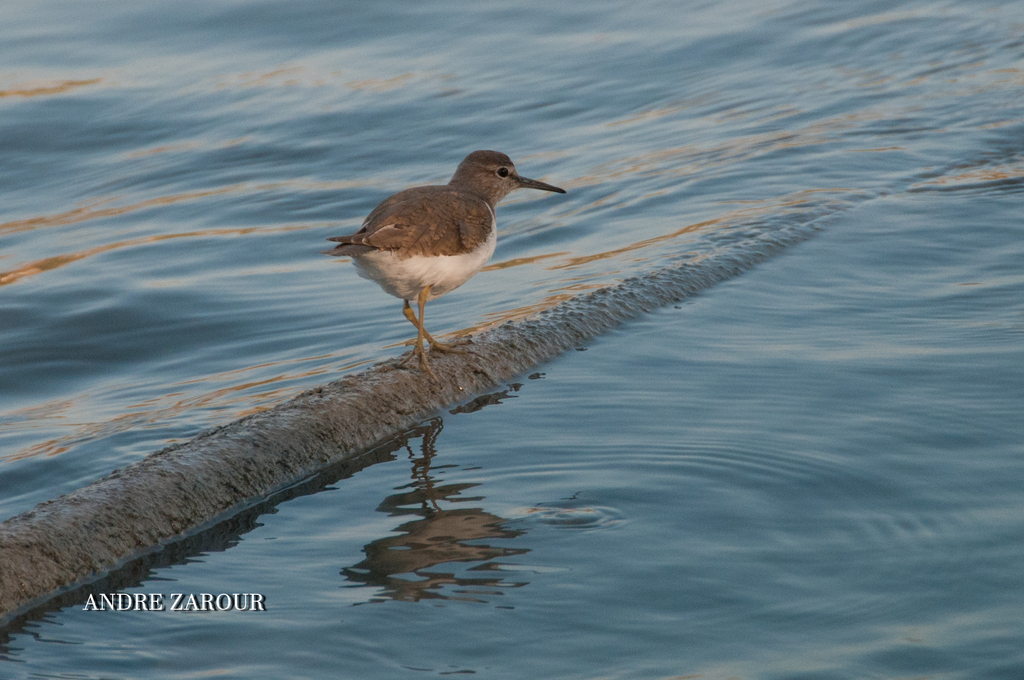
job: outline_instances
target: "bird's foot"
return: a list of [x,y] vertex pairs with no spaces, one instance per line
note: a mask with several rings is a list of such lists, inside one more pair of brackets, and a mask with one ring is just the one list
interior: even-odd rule
[[420,369],[430,375],[435,382],[440,382],[436,375],[433,371],[426,358],[425,352],[421,348],[419,354],[420,361],[419,362]]
[[405,367],[409,365],[413,360],[418,359],[419,367],[422,371],[426,373],[437,382],[439,380],[430,366],[426,356],[426,353],[422,345],[416,345],[413,351],[410,355],[399,362],[400,366]]
[[437,341],[431,338],[430,345],[431,351],[439,351],[444,353],[448,353],[464,355],[468,353],[466,349],[461,349],[461,346],[469,344],[471,341],[467,338],[460,338],[448,343]]

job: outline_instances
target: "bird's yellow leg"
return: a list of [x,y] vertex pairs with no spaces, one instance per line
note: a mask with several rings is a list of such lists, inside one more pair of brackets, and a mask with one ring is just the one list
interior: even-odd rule
[[442,352],[460,354],[466,354],[465,350],[457,348],[457,344],[465,344],[465,342],[460,342],[444,343],[436,340],[426,331],[424,322],[424,308],[431,286],[426,286],[421,292],[418,299],[420,313],[419,317],[420,321],[420,325],[426,338],[430,342],[431,350],[437,350]]
[[423,342],[425,337],[430,338],[429,334],[426,332],[424,324],[424,317],[425,304],[427,300],[431,286],[428,285],[419,293],[417,301],[418,301],[419,312],[418,335],[414,352],[419,355],[420,364],[420,368],[428,373],[437,381],[437,378],[430,366],[427,360]]
[[[423,336],[430,344],[432,350],[437,350],[443,352],[459,354],[466,354],[466,351],[458,348],[459,345],[468,344],[468,339],[459,339],[451,343],[446,343],[436,340],[424,327],[422,328]],[[403,313],[408,320],[420,330],[421,324],[408,301],[404,301]],[[415,344],[416,341],[409,340],[406,344]],[[424,290],[429,291],[429,286]],[[421,298],[425,294],[421,292]],[[423,313],[421,310],[421,319]]]
[[[414,345],[413,353],[406,359],[401,362],[403,366],[407,364],[415,358],[419,359],[420,368],[431,375],[436,381],[438,379],[430,367],[427,361],[423,341],[425,337],[429,337],[422,324],[416,317],[410,305],[408,300],[404,300],[403,313],[406,318],[418,328],[417,339],[405,343]],[[423,310],[423,304],[425,304],[425,296],[422,292],[419,297],[420,303],[420,318],[422,318]]]
[[[408,300],[404,300],[403,313],[406,318],[419,330],[420,325],[415,315],[415,313],[411,307]],[[412,341],[408,341],[410,342],[406,344],[412,344]]]

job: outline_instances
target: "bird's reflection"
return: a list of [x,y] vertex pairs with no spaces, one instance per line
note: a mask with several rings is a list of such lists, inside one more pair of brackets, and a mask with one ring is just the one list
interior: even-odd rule
[[[503,527],[507,520],[475,507],[461,507],[465,504],[482,501],[484,497],[462,495],[478,485],[473,483],[445,484],[438,483],[437,472],[449,466],[430,467],[436,455],[436,440],[443,427],[442,419],[436,418],[409,432],[404,447],[411,462],[411,482],[396,489],[399,493],[389,496],[376,509],[392,517],[414,517],[394,529],[401,534],[375,540],[364,548],[365,559],[340,573],[354,585],[380,587],[381,591],[374,600],[391,599],[416,602],[422,599],[455,599],[484,601],[510,587],[519,587],[526,583],[507,581],[495,559],[527,553],[528,549],[502,547],[479,543],[489,539],[513,539],[524,532]],[[408,442],[418,436],[422,437],[418,457]],[[479,563],[466,569],[457,569],[456,563]],[[432,569],[442,564],[453,565],[452,569]],[[497,573],[493,576],[485,576],[486,572]]]

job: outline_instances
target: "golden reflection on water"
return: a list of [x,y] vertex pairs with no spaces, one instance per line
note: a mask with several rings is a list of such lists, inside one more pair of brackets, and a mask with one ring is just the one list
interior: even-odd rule
[[453,332],[449,336],[463,337],[482,332],[494,327],[499,326],[506,322],[522,320],[535,315],[575,296],[571,292],[546,296],[539,302],[510,309],[487,313],[481,323]]
[[370,79],[345,82],[346,87],[355,90],[367,90],[375,92],[381,92],[388,91],[399,88],[405,85],[414,77],[414,73],[406,73],[391,78],[383,79]]
[[[67,226],[92,220],[115,217],[140,210],[234,193],[257,193],[296,188],[315,191],[327,191],[372,186],[369,182],[353,181],[314,182],[303,180],[258,184],[240,183],[214,189],[179,193],[117,206],[101,207],[115,201],[112,197],[102,198],[65,212],[0,223],[0,234],[10,234],[49,227]],[[218,229],[157,235],[125,240],[75,252],[52,256],[17,265],[14,269],[0,272],[0,286],[14,283],[24,278],[55,270],[65,265],[105,252],[171,239],[213,236],[233,236],[257,233],[272,233],[304,230],[323,226],[306,224],[281,227],[261,227]],[[173,147],[161,147],[137,153],[152,154],[170,151]]]
[[[811,197],[817,194],[833,194],[837,196],[855,193],[855,190],[835,187],[799,191],[774,198],[755,201],[734,201],[745,206],[727,211],[716,218],[688,225],[663,235],[642,239],[621,247],[586,255],[563,257],[568,253],[561,252],[511,260],[487,267],[483,271],[488,271],[535,263],[546,259],[561,258],[545,268],[552,270],[572,269],[598,261],[611,259],[639,250],[663,246],[669,242],[695,233],[728,228],[742,223],[755,221],[768,215],[778,215],[808,207]],[[827,203],[830,199],[814,197],[820,205]]]
[[[48,227],[69,225],[102,218],[115,217],[152,207],[172,205],[181,202],[234,193],[250,193],[254,194],[289,188],[298,188],[304,190],[325,191],[376,186],[374,182],[358,180],[343,180],[327,182],[312,182],[305,179],[279,182],[255,184],[249,183],[240,183],[212,189],[187,192],[158,197],[124,205],[103,208],[98,207],[115,201],[115,197],[104,197],[77,208],[52,215],[46,215],[0,223],[0,234],[14,233]],[[158,149],[138,153],[160,153]]]
[[[40,456],[47,457],[59,455],[81,444],[138,428],[146,429],[164,427],[175,418],[201,410],[218,411],[224,419],[233,420],[266,410],[292,397],[302,389],[293,383],[307,384],[310,377],[331,376],[363,366],[376,360],[362,360],[339,365],[328,363],[310,368],[285,371],[268,377],[237,382],[239,376],[275,366],[301,366],[312,361],[338,358],[334,355],[308,357],[265,363],[169,384],[166,393],[125,406],[125,412],[104,420],[81,422],[73,422],[75,415],[103,395],[84,393],[72,399],[55,400],[5,414],[1,429],[15,430],[60,428],[71,430],[63,435],[37,443],[0,458],[4,461],[16,461]],[[226,386],[195,394],[193,390],[179,388],[231,382]],[[170,439],[164,442],[170,444],[176,440]]]
[[548,253],[527,257],[517,258],[487,265],[481,271],[485,272],[494,271],[511,268],[523,265],[533,264],[548,259],[570,255],[570,251],[560,251],[552,253]]
[[214,144],[204,141],[197,140],[159,146],[126,153],[124,159],[134,160],[164,153],[182,152],[200,150],[226,149],[243,144],[251,140],[248,136],[225,140]]
[[334,70],[326,72],[306,66],[289,63],[285,63],[266,71],[252,71],[237,73],[228,73],[214,76],[214,88],[219,90],[233,88],[258,88],[301,87],[314,88],[321,87],[337,82],[343,71]]
[[[611,181],[639,175],[669,177],[705,176],[718,167],[735,164],[753,157],[772,153],[777,151],[827,143],[835,140],[839,133],[867,121],[887,119],[890,114],[880,108],[876,110],[870,109],[818,121],[796,128],[757,133],[734,137],[709,146],[694,144],[658,149],[641,155],[608,161],[596,166],[582,176],[562,183],[568,189],[605,184]],[[712,127],[729,117],[743,117],[757,113],[771,117],[786,117],[800,114],[800,110],[787,106],[767,112],[735,109],[706,120],[707,126]],[[599,200],[606,202],[614,198],[618,192],[613,192]]]
[[98,207],[115,201],[112,197],[102,198],[77,208],[52,215],[46,215],[0,223],[0,234],[14,233],[48,227],[68,225],[96,219],[118,216],[135,211],[156,206],[163,206],[242,190],[247,185],[238,184],[216,189],[188,192],[159,197],[130,204],[105,208]]
[[22,279],[59,268],[65,265],[99,254],[116,250],[164,241],[185,238],[232,236],[240,236],[254,234],[264,234],[306,230],[312,228],[308,225],[299,225],[273,228],[258,227],[227,229],[216,229],[149,236],[112,243],[76,252],[45,258],[24,264],[13,270],[0,273],[0,286],[12,284]]
[[566,258],[559,263],[547,267],[551,270],[570,269],[594,262],[614,258],[626,253],[642,249],[660,245],[685,235],[692,234],[711,226],[725,223],[729,221],[726,216],[690,225],[664,235],[641,240],[619,248],[584,256]]
[[989,167],[982,167],[958,173],[938,177],[913,185],[912,189],[917,190],[942,187],[946,189],[967,188],[975,188],[980,184],[991,183],[1012,182],[1015,186],[1020,184],[1016,181],[1024,179],[1024,163],[1017,164],[1006,164]]
[[50,84],[39,84],[25,83],[9,87],[5,89],[0,89],[0,98],[9,97],[21,97],[26,98],[58,95],[73,90],[102,82],[102,78],[81,80],[65,80]]

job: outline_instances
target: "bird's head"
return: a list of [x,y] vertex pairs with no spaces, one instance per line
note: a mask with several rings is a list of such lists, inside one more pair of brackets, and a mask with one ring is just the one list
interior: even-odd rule
[[520,176],[509,157],[503,153],[495,151],[481,150],[470,153],[459,165],[448,186],[471,192],[485,198],[493,207],[515,189],[528,188],[564,194],[565,190],[549,184]]

